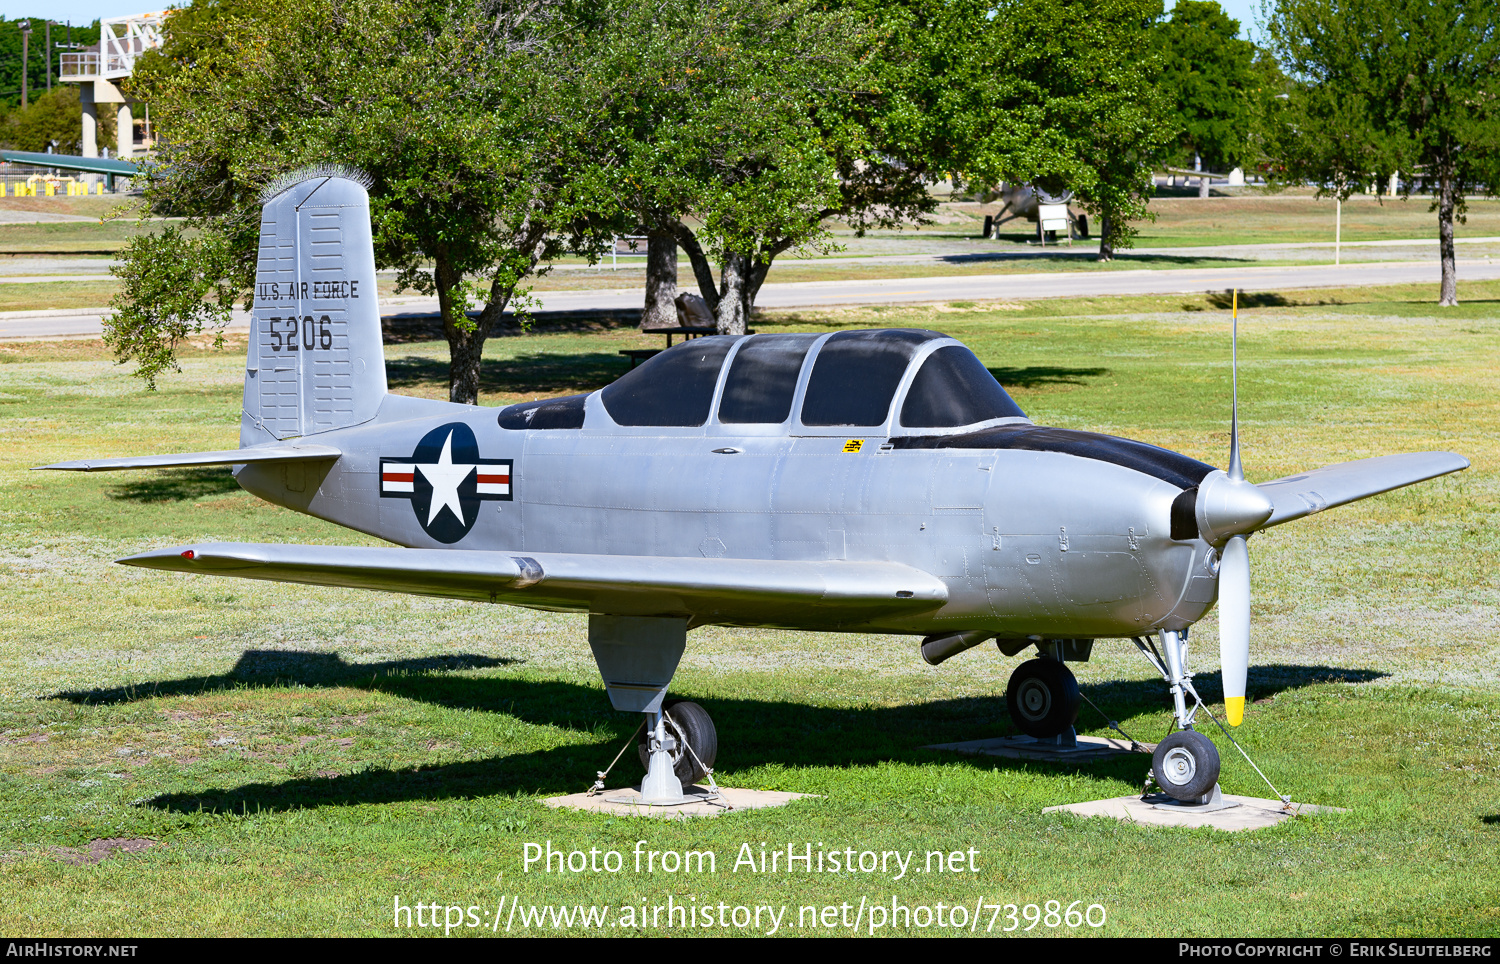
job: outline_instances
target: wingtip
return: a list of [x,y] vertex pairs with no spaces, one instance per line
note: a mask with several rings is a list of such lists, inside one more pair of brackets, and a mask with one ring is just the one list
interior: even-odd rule
[[115,560],[117,564],[146,568],[166,570],[183,570],[188,568],[188,564],[196,560],[201,551],[201,547],[194,545],[152,550]]

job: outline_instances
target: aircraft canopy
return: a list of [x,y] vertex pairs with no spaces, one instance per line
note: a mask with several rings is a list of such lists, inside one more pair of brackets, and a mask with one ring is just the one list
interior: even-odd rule
[[[898,403],[900,429],[951,429],[1004,418],[1026,417],[970,349],[937,332],[908,329],[839,331],[829,336],[807,334],[701,337],[663,352],[602,390],[601,400],[610,417],[619,425],[697,427],[708,423],[718,396],[717,421],[726,425],[779,425],[791,422],[790,428],[880,428],[890,422],[894,404]],[[519,408],[512,420],[521,428]]]

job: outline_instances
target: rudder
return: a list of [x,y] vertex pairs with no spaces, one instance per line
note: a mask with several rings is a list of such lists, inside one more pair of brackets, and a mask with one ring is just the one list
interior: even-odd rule
[[264,193],[251,332],[248,347],[241,432],[241,447],[306,436],[366,422],[375,416],[387,391],[366,176],[352,169],[330,166],[300,170],[269,184]]

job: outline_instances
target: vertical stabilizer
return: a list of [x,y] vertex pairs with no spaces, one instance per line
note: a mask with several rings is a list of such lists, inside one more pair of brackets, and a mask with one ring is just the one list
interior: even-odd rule
[[330,167],[301,170],[275,181],[265,189],[244,394],[241,447],[316,434],[368,421],[376,415],[387,389],[378,303],[366,176],[351,169]]

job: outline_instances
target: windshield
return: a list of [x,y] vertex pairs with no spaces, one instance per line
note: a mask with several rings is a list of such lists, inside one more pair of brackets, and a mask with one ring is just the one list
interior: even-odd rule
[[602,390],[601,396],[604,407],[617,424],[624,426],[702,426],[707,422],[720,368],[726,355],[736,340],[734,336],[709,336],[691,340],[660,353]]
[[998,418],[1025,416],[994,377],[970,350],[957,344],[938,349],[926,358],[911,385],[902,408],[900,422],[903,427],[930,428],[958,427]]

